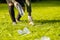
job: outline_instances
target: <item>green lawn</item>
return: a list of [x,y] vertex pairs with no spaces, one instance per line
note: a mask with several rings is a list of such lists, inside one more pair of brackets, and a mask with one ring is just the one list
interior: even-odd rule
[[[30,25],[28,25],[28,20],[27,16],[28,18],[27,13],[26,11],[25,14],[21,19],[22,21],[17,23],[17,25],[12,25],[12,20],[11,22],[10,16],[8,10],[7,4],[0,4],[0,40],[33,40],[41,38],[43,36],[47,36],[52,40],[60,40],[60,4],[59,6],[60,3],[58,2],[39,2],[41,3],[37,2],[38,3],[32,3],[32,14],[33,20],[35,24],[34,26]],[[23,36],[23,35],[18,34],[17,30],[20,30],[24,28],[25,27],[27,27],[31,32],[31,33]],[[17,17],[17,12],[18,14],[17,10],[18,9],[15,9],[15,13]]]

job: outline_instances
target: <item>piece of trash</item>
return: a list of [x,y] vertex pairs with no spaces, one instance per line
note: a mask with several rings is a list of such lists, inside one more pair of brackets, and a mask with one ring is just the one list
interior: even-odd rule
[[50,40],[50,38],[45,36],[41,37],[41,40]]
[[31,33],[27,27],[26,27],[22,30],[18,30],[18,33],[22,35],[23,33],[23,35],[30,34]]
[[30,34],[30,32],[28,28],[26,26],[23,30],[24,33],[26,34]]
[[23,34],[23,31],[22,30],[18,30],[19,35],[20,34]]

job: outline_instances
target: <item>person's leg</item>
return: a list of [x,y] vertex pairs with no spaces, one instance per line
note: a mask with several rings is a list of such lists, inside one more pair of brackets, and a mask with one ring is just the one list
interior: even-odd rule
[[[16,0],[22,7],[23,11],[25,11],[25,7],[24,2],[23,0]],[[20,21],[21,16],[19,12],[18,13],[16,20],[19,21]]]
[[15,24],[16,23],[14,11],[14,5],[11,1],[7,0],[6,0],[9,8],[9,12],[13,23]]
[[16,20],[18,22],[19,22],[21,17],[20,13],[18,13]]
[[33,23],[33,21],[31,15],[31,0],[26,0],[26,3],[28,15],[29,24],[35,25]]

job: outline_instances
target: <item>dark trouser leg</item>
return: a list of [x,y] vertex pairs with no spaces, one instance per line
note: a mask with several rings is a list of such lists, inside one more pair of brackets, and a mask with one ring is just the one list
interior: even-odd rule
[[12,0],[6,0],[7,4],[8,4],[10,16],[14,25],[16,24],[15,16],[14,11],[14,4],[10,1]]
[[26,3],[27,8],[28,16],[31,16],[31,0],[27,0]]
[[29,22],[32,22],[31,11],[31,0],[26,0],[27,11],[28,13],[28,18]]
[[28,17],[29,16],[31,16],[31,6],[27,6]]
[[14,5],[10,6],[9,7],[9,11],[11,18],[13,22],[16,22],[15,17],[14,9]]
[[31,11],[31,0],[26,0],[27,9],[28,15],[29,25],[34,25],[33,20],[32,22]]
[[19,12],[16,19],[18,21],[20,21],[21,16]]
[[[20,21],[21,16],[19,12],[16,19],[19,21]],[[25,7],[26,6],[22,7],[24,12],[25,12]]]
[[[24,0],[19,0],[21,1],[16,0],[18,3],[19,1],[19,3],[22,7],[23,11],[25,11],[25,9]],[[16,19],[18,21],[20,21],[20,18],[22,17],[19,12]]]

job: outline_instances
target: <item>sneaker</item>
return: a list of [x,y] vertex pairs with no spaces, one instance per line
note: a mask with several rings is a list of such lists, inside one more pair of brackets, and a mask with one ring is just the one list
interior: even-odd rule
[[18,23],[14,22],[13,21],[13,25],[16,25]]
[[32,17],[30,16],[28,16],[29,23],[30,22],[32,21]]
[[34,25],[34,23],[32,22],[30,22],[29,25]]
[[21,21],[16,19],[16,22],[20,22]]

